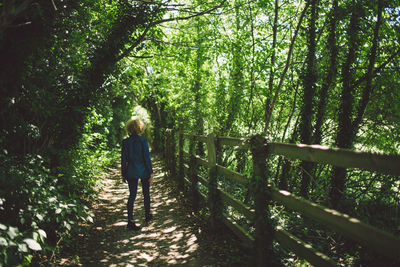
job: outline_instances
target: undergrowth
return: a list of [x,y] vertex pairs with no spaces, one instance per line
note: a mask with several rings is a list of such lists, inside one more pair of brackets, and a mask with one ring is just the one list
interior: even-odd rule
[[1,164],[0,169],[0,266],[26,266],[54,262],[60,245],[68,244],[68,237],[83,230],[77,225],[83,222],[88,223],[93,222],[93,215],[89,211],[89,207],[94,198],[99,174],[108,166],[112,164],[118,157],[118,152],[107,148],[105,135],[100,137],[93,134],[84,135],[77,148],[63,153],[62,157],[66,159],[62,165],[54,167],[50,161],[51,157],[34,154],[29,154],[22,157],[8,155],[7,151],[3,150],[0,155]]

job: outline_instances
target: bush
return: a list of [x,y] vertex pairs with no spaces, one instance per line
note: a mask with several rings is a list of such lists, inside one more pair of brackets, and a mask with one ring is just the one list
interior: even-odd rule
[[101,135],[94,133],[88,133],[83,135],[78,148],[64,153],[63,157],[68,158],[64,165],[49,169],[49,159],[43,158],[39,155],[30,155],[20,158],[7,155],[7,151],[3,151],[0,157],[2,164],[0,168],[0,182],[2,186],[0,190],[0,265],[11,266],[28,266],[34,259],[45,255],[49,256],[54,251],[61,235],[79,230],[77,226],[78,222],[93,222],[92,216],[89,212],[89,204],[94,198],[98,175],[103,171],[104,167],[114,162],[119,154],[115,151],[105,151],[106,135]]
[[0,192],[0,262],[7,266],[28,265],[32,259],[33,255],[37,255],[40,250],[42,254],[46,254],[53,249],[57,239],[57,234],[70,231],[73,225],[80,221],[91,221],[92,219],[88,212],[88,208],[82,201],[77,194],[70,194],[67,196],[61,193],[59,182],[64,176],[57,177],[50,174],[50,170],[45,167],[44,161],[39,155],[26,157],[23,162],[17,162],[16,158],[5,157],[3,153],[2,158],[3,165],[0,170],[0,182],[2,185]]

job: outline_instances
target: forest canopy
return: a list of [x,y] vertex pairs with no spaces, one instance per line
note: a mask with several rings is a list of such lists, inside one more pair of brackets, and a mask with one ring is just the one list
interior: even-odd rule
[[[177,1],[159,0],[141,1],[119,0],[5,0],[0,3],[0,185],[0,260],[8,264],[29,263],[40,249],[45,254],[53,250],[61,235],[72,231],[78,221],[91,221],[88,207],[95,194],[96,174],[118,157],[119,146],[124,136],[124,123],[133,115],[144,116],[143,107],[151,118],[143,118],[152,126],[149,134],[153,151],[162,151],[165,129],[170,128],[203,135],[213,133],[223,136],[241,137],[262,134],[277,142],[315,144],[387,154],[400,154],[400,2],[396,0],[312,0],[298,1],[276,0],[215,0]],[[273,162],[274,184],[278,187],[357,215],[397,233],[400,182],[397,177],[311,164],[277,158]],[[244,154],[225,150],[222,161],[238,171],[250,171]],[[372,219],[368,214],[380,208],[387,213]]]

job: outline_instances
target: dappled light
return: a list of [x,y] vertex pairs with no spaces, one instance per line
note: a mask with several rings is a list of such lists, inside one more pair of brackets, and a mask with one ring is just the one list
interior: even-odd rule
[[[88,0],[84,1],[0,0],[0,266],[241,266],[245,265],[270,266],[271,262],[291,266],[400,266],[400,37],[400,15],[399,0],[355,1],[335,0],[329,1],[247,1],[243,0],[177,1]],[[145,200],[139,181],[132,223],[132,205],[127,213],[128,186],[120,177],[148,177],[152,172],[148,150],[153,155],[154,181],[151,186],[151,214],[149,214],[149,182],[144,183]],[[284,227],[273,232],[277,225]]]
[[290,196],[291,194],[291,193],[285,190],[279,190],[280,193],[286,196]]
[[297,146],[301,148],[306,147],[316,149],[327,150],[332,149],[328,146],[316,144],[311,145],[301,144],[297,144]]
[[[177,201],[172,192],[172,188],[166,184],[167,180],[161,166],[161,162],[156,159],[153,164],[155,174],[153,183],[151,187],[151,210],[154,217],[147,225],[144,221],[143,197],[140,184],[135,204],[134,215],[136,223],[142,225],[142,230],[135,232],[127,229],[126,201],[129,192],[127,184],[121,183],[118,169],[111,169],[111,175],[103,180],[104,187],[95,206],[95,217],[93,225],[88,225],[89,231],[82,240],[82,246],[78,252],[80,263],[84,266],[143,266],[154,265],[158,266],[169,265],[178,265],[201,266],[205,263],[219,262],[213,256],[213,250],[219,255],[219,250],[226,252],[225,244],[214,244],[203,235],[207,234],[199,226],[196,218],[190,216],[189,210]],[[64,259],[65,264],[70,261],[68,259]],[[227,236],[222,231],[220,236]]]
[[120,182],[119,171],[114,169],[112,179],[105,180],[104,192],[99,197],[100,201],[96,209],[101,212],[95,220],[95,224],[103,225],[92,228],[93,233],[88,236],[86,242],[89,255],[83,255],[81,259],[83,265],[97,262],[104,266],[125,266],[130,263],[134,266],[145,266],[149,263],[164,264],[187,264],[198,248],[197,238],[187,225],[182,225],[176,218],[184,219],[187,215],[181,210],[177,209],[176,201],[169,198],[168,194],[170,189],[163,187],[164,176],[159,161],[154,166],[155,175],[151,190],[153,220],[147,226],[144,222],[143,199],[140,186],[138,186],[138,195],[135,203],[134,216],[136,222],[142,226],[141,230],[137,232],[126,230],[127,218],[125,208],[127,197],[129,193],[128,186]]

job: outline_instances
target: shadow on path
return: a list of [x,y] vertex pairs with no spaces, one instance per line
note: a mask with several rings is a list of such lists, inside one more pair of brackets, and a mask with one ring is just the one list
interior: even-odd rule
[[151,209],[154,219],[148,225],[144,225],[144,215],[143,198],[140,183],[138,187],[138,193],[135,203],[134,215],[136,223],[143,227],[140,231],[134,232],[126,229],[127,220],[126,207],[126,202],[128,194],[128,186],[121,181],[119,170],[113,168],[104,182],[104,187],[97,202],[94,206],[95,219],[93,224],[89,226],[88,232],[82,239],[78,254],[82,266],[159,266],[172,265],[195,266],[245,266],[248,261],[247,253],[240,249],[240,242],[229,233],[222,229],[217,233],[212,233],[204,223],[195,216],[191,215],[186,205],[176,199],[176,193],[172,191],[170,181],[164,177],[160,160],[156,154],[153,158],[154,180],[150,188],[151,196]]

